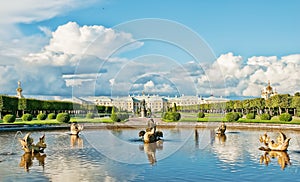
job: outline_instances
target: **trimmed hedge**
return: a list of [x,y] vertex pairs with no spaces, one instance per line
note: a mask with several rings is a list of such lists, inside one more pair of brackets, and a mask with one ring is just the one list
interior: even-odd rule
[[95,116],[94,113],[87,113],[86,116],[86,118],[90,119],[94,119]]
[[177,112],[166,112],[163,117],[163,119],[171,121],[179,121],[181,118],[181,114]]
[[253,113],[249,113],[246,115],[246,119],[255,119],[255,114]]
[[52,113],[48,114],[47,118],[50,120],[52,119],[56,119],[56,114],[55,113]]
[[129,118],[129,115],[126,113],[116,113],[118,114],[114,113],[110,115],[112,116],[111,117],[112,121],[116,122],[120,122],[125,120]]
[[263,113],[262,115],[261,113],[260,119],[263,120],[270,120],[271,118],[271,116],[267,113]]
[[225,116],[228,122],[238,121],[240,117],[240,113],[234,112],[229,112],[231,113],[227,113],[226,116]]
[[31,114],[23,114],[22,117],[22,121],[32,121],[33,117]]
[[202,112],[199,112],[198,114],[198,118],[204,118],[205,116],[206,115]]
[[284,113],[280,115],[279,118],[280,121],[291,121],[292,120],[292,116],[291,115],[287,113]]
[[68,123],[70,120],[70,115],[67,113],[60,113],[56,116],[56,120],[59,122]]
[[11,114],[8,114],[3,117],[3,122],[6,123],[11,123],[15,122],[16,118],[15,116]]
[[47,116],[45,113],[41,113],[37,115],[37,119],[40,120],[44,120],[48,117]]

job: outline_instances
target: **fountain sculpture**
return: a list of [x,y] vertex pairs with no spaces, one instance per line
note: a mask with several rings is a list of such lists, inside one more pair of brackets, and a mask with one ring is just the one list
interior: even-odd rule
[[163,137],[163,132],[161,131],[156,131],[156,124],[153,119],[149,119],[151,120],[148,120],[148,128],[146,128],[146,131],[143,130],[139,132],[139,137],[142,137],[142,139],[144,142],[145,143],[151,143],[161,140],[161,137]]
[[83,129],[83,126],[78,124],[75,122],[73,122],[70,127],[71,136],[72,135],[78,135],[80,131],[84,130]]
[[277,144],[274,140],[270,140],[270,137],[269,137],[266,132],[264,135],[260,136],[259,141],[262,143],[264,143],[265,147],[261,147],[259,148],[260,150],[269,151],[287,151],[288,145],[289,147],[289,142],[291,138],[287,138],[285,134],[281,132],[279,132],[279,136],[277,138]]
[[38,141],[35,145],[33,142],[33,138],[30,137],[30,133],[31,135],[30,131],[29,133],[27,133],[23,139],[19,138],[19,140],[22,146],[22,148],[25,152],[26,153],[39,153],[39,152],[43,153],[43,152],[46,147],[45,139],[45,135],[42,135],[39,139],[39,143]]
[[224,122],[222,122],[222,123],[216,130],[216,134],[219,135],[224,135],[226,130],[226,126]]

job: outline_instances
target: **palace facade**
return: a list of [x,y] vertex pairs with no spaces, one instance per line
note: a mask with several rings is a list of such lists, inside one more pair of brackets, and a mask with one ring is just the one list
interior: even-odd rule
[[167,111],[167,108],[172,107],[176,104],[176,106],[185,106],[205,104],[211,103],[215,103],[226,102],[230,100],[221,97],[217,97],[211,96],[207,98],[203,98],[198,96],[188,96],[182,95],[179,97],[165,97],[157,95],[148,95],[142,94],[144,95],[120,97],[112,98],[102,96],[90,98],[88,100],[93,101],[96,105],[107,106],[113,106],[117,108],[122,111],[137,112],[140,107],[141,109],[141,104],[144,100],[145,102],[145,108],[149,109],[153,112]]

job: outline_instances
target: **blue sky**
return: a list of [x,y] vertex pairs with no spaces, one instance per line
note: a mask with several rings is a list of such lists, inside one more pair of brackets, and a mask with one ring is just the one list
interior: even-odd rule
[[[279,92],[292,94],[300,90],[297,70],[300,63],[300,34],[299,13],[300,2],[295,0],[286,1],[280,0],[246,0],[240,1],[236,0],[160,1],[121,0],[101,1],[93,0],[82,2],[76,0],[62,1],[51,1],[44,3],[32,0],[17,3],[12,0],[2,5],[0,25],[1,23],[0,39],[1,77],[6,79],[0,80],[0,93],[9,94],[14,94],[17,80],[21,80],[24,86],[24,94],[57,95],[83,94],[81,88],[89,88],[93,91],[84,94],[95,95],[124,95],[132,93],[145,91],[151,94],[169,94],[208,95],[212,93],[216,95],[233,96],[259,96],[260,91],[266,84],[269,79]],[[195,59],[184,50],[166,42],[154,40],[138,40],[138,30],[121,30],[129,35],[117,33],[119,26],[138,19],[148,19],[150,18],[167,20],[196,34],[211,50],[215,56],[210,65],[196,64],[200,61]],[[93,58],[82,56],[80,51],[90,45],[92,38],[91,33],[103,33],[103,40],[113,40],[108,44],[98,44],[101,53],[95,53]],[[115,55],[108,61],[103,60],[103,56],[117,47],[129,42],[135,42],[132,46]],[[75,75],[79,65],[94,65],[84,70],[91,75]],[[174,30],[174,36],[189,40],[185,35]],[[210,76],[222,71],[222,83],[216,81],[221,79]],[[148,60],[150,55],[159,60],[155,66]],[[76,39],[90,40],[90,44],[74,45],[83,43]],[[183,74],[174,74],[174,69],[185,73]],[[164,27],[148,27],[154,31],[158,28]],[[156,76],[150,79],[149,72]],[[173,75],[177,75],[188,80],[177,78]],[[133,90],[124,89],[126,85]],[[114,32],[107,33],[110,28]],[[166,34],[173,34],[172,30]],[[108,39],[115,36],[119,38]],[[144,64],[138,68],[139,63]],[[162,76],[158,80],[157,75]],[[286,79],[291,80],[287,84]],[[186,84],[193,85],[190,88]]]

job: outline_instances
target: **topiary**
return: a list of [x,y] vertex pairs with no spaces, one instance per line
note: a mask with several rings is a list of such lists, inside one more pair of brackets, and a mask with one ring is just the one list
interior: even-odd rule
[[56,119],[56,114],[55,113],[52,113],[48,114],[47,118],[50,120],[52,119]]
[[240,117],[239,113],[233,112],[229,112],[231,113],[227,113],[226,116],[225,116],[228,122],[238,121],[238,120]]
[[120,122],[120,120],[117,115],[116,113],[112,113],[110,118],[111,118],[112,121],[116,122]]
[[33,117],[32,115],[27,113],[28,114],[23,114],[22,117],[22,121],[30,121],[34,118]]
[[8,114],[3,117],[3,122],[6,123],[13,123],[16,119],[16,117],[15,116],[11,114]]
[[44,120],[48,117],[47,116],[45,113],[41,113],[37,115],[37,119],[40,120]]
[[86,116],[86,118],[90,119],[94,119],[95,116],[94,113],[87,113]]
[[60,113],[56,116],[56,120],[59,122],[61,122],[68,123],[70,120],[70,115],[67,113]]
[[163,119],[171,121],[179,121],[181,118],[181,114],[177,112],[166,112]]
[[263,120],[270,120],[271,118],[271,116],[267,113],[263,113],[262,115],[261,113],[260,119]]
[[204,118],[205,116],[206,115],[202,112],[199,112],[198,114],[198,118]]
[[279,118],[280,121],[291,121],[292,120],[292,116],[288,113],[284,113],[280,115]]
[[246,115],[246,119],[255,119],[255,114],[253,113],[249,113]]

